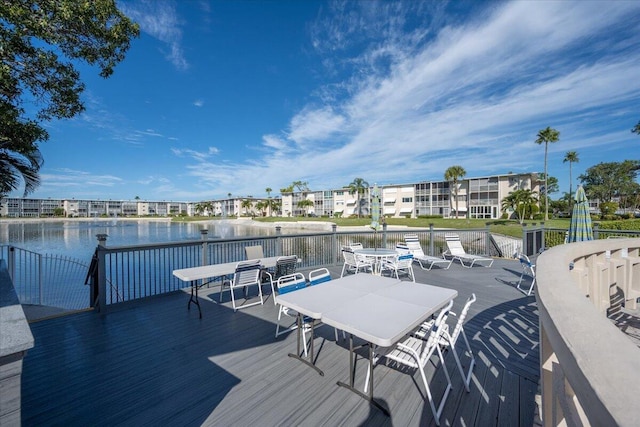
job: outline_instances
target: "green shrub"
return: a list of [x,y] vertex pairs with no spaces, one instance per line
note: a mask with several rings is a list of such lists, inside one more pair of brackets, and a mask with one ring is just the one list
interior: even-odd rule
[[640,230],[640,219],[633,219],[631,220],[625,220],[609,221],[603,222],[599,224],[599,228],[605,230]]

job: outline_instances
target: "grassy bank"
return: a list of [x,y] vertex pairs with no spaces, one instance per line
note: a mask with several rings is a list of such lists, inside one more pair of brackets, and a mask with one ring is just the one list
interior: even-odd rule
[[[522,227],[517,221],[503,220],[461,219],[421,218],[410,219],[406,218],[389,218],[385,221],[390,225],[398,225],[422,228],[428,228],[432,222],[435,228],[467,229],[472,228],[484,228],[488,223],[492,232],[515,237],[522,237]],[[292,218],[270,217],[258,218],[254,220],[264,222],[286,222],[309,221],[330,221],[339,226],[363,226],[370,223],[370,218],[316,218],[296,217]],[[547,227],[567,229],[569,225],[569,219],[554,219],[545,223]],[[539,224],[541,221],[526,221],[527,224],[535,223]]]

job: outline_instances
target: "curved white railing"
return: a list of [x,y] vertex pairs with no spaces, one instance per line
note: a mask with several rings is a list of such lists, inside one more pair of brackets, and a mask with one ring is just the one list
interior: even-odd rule
[[544,252],[537,258],[537,288],[536,297],[539,311],[541,352],[542,418],[545,426],[567,425],[622,426],[637,426],[640,419],[640,348],[606,317],[610,294],[618,288],[624,292],[628,307],[635,308],[636,297],[640,297],[640,239],[610,239],[561,245]]

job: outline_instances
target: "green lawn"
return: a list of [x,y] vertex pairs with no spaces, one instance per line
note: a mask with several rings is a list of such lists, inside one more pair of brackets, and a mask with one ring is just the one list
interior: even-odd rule
[[[522,235],[522,227],[517,221],[507,220],[460,219],[424,218],[408,219],[410,218],[387,218],[386,221],[388,225],[402,225],[421,228],[428,228],[432,222],[435,228],[450,228],[455,229],[484,228],[488,222],[492,232],[520,238]],[[366,225],[370,223],[370,218],[339,218],[295,217],[291,218],[273,217],[268,217],[264,218],[256,218],[255,221],[270,222],[324,221],[335,222],[337,226],[355,226]],[[546,227],[567,229],[569,225],[569,219],[553,219],[545,223]],[[526,224],[536,223],[540,225],[540,221],[525,221]]]

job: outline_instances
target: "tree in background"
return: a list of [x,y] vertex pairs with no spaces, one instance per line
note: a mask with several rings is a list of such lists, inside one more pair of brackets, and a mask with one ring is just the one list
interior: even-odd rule
[[308,199],[305,198],[297,202],[297,207],[303,210],[304,212],[304,216],[308,216],[308,209],[314,206],[314,204],[312,200]]
[[631,131],[634,133],[636,133],[640,135],[640,120]]
[[[450,167],[445,171],[444,176],[445,180],[451,183],[450,188],[450,193],[452,189],[455,200],[455,205],[456,219],[459,215],[458,202],[458,185],[459,179],[463,178],[466,174],[466,170],[461,166],[455,165]],[[451,203],[451,208],[453,208],[453,204]],[[452,202],[451,197],[449,202]]]
[[279,212],[281,208],[281,199],[277,198],[270,198],[272,199],[268,199],[269,206],[268,207],[270,210],[272,215]]
[[574,151],[568,151],[565,155],[564,160],[563,158],[563,163],[569,163],[570,188],[569,191],[569,211],[572,207],[572,201],[571,201],[573,196],[572,191],[572,164],[579,162],[578,152]]
[[352,195],[356,195],[357,199],[358,217],[361,217],[361,204],[360,202],[361,198],[368,189],[370,184],[362,178],[355,178],[346,188],[348,189],[348,193]]
[[[25,187],[25,196],[39,186],[39,171],[43,161],[37,144],[48,140],[49,136],[42,122],[71,118],[84,111],[84,105],[80,98],[85,88],[74,65],[83,62],[100,67],[100,76],[107,78],[112,74],[115,66],[124,59],[132,38],[139,36],[139,27],[118,10],[113,0],[94,0],[87,2],[72,0],[32,0],[28,1],[0,1],[0,196],[18,188],[23,181]],[[26,113],[25,104],[35,113]]]
[[[544,143],[545,147],[544,162],[544,174],[545,178],[548,176],[547,170],[548,158],[548,144],[557,142],[559,139],[560,132],[552,128],[548,127],[539,131],[535,143],[540,145]],[[546,222],[548,219],[548,186],[546,180],[545,181],[544,195],[545,205],[545,213],[544,218]]]
[[268,187],[265,190],[265,191],[267,194],[268,198],[272,197],[271,196],[271,192],[273,191],[272,188]]
[[626,201],[635,200],[635,196],[640,192],[640,186],[636,181],[638,170],[640,170],[640,161],[636,160],[626,160],[622,162],[603,162],[589,168],[579,178],[587,194],[591,198],[598,199],[601,204],[613,201],[614,196],[621,200],[621,205],[626,204]]
[[536,193],[529,189],[518,189],[508,194],[501,202],[503,213],[510,209],[512,209],[517,215],[521,226],[526,218],[531,218],[537,211],[538,198]]
[[245,209],[244,210],[245,216],[248,212],[247,211],[252,209],[253,208],[253,204],[251,200],[247,199],[243,199],[241,203],[241,208]]

